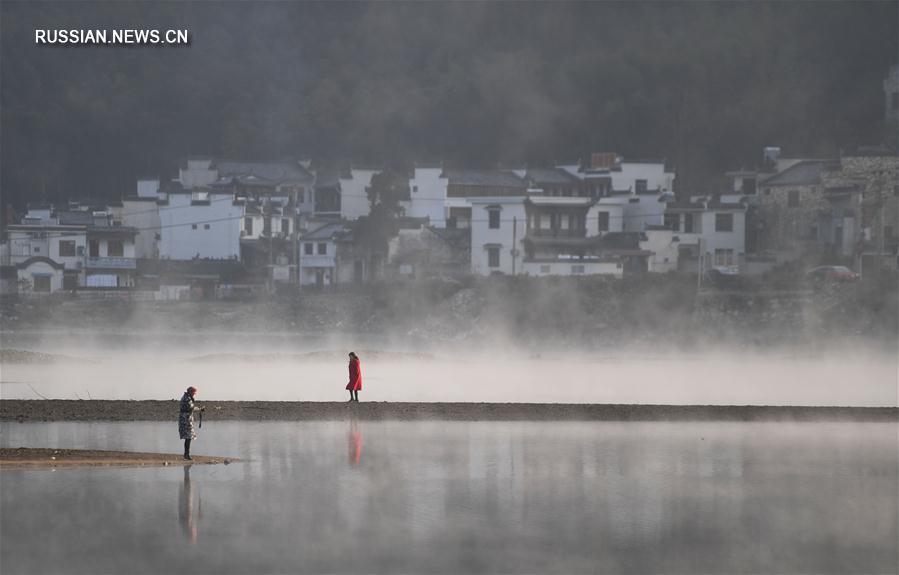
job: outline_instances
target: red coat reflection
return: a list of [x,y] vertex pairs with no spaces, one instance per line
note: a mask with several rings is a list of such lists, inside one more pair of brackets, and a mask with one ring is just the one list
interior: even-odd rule
[[352,422],[348,436],[348,457],[350,466],[357,465],[361,462],[362,444],[362,435],[357,426],[356,422]]

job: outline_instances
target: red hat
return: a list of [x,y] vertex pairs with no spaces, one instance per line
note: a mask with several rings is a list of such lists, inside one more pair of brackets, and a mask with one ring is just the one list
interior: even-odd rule
[[192,386],[187,388],[187,392],[191,395],[195,395],[198,390],[194,387]]

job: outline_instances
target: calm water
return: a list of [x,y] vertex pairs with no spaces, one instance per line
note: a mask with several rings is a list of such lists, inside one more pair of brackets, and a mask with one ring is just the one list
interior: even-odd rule
[[[205,422],[194,453],[234,456],[247,460],[227,466],[114,469],[13,470],[0,472],[0,571],[4,573],[222,573],[324,572],[709,573],[896,573],[897,559],[897,424],[836,423],[543,423],[353,422],[278,423]],[[0,446],[120,449],[178,452],[176,425],[153,423],[0,423]]]

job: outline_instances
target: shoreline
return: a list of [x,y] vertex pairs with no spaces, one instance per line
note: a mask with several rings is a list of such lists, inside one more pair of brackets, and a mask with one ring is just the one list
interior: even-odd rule
[[0,448],[0,468],[34,468],[89,467],[128,467],[204,465],[223,464],[227,465],[240,460],[236,458],[196,455],[190,461],[184,460],[180,454],[173,454],[95,450],[37,448],[18,447],[20,448]]
[[[899,422],[899,407],[783,406],[743,405],[578,404],[544,403],[483,403],[337,402],[281,401],[199,401],[198,405],[206,407],[204,418],[206,424],[218,421],[280,421],[365,420],[516,421],[826,421]],[[175,400],[0,400],[0,421],[17,422],[88,421],[126,422],[131,421],[177,421],[179,403]]]

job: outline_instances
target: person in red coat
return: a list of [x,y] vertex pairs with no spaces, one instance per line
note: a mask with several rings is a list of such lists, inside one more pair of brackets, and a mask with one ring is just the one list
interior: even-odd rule
[[353,352],[349,352],[349,381],[346,388],[350,393],[350,402],[358,402],[358,391],[362,389],[362,380],[360,362],[358,356]]

